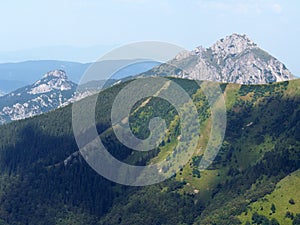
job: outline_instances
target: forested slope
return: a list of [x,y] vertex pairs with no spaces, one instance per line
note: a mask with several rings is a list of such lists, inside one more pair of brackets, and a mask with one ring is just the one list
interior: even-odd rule
[[[274,191],[277,183],[300,167],[300,107],[300,80],[291,81],[266,85],[245,86],[230,84],[221,84],[227,106],[227,127],[224,141],[221,149],[213,164],[206,171],[199,171],[198,165],[202,152],[195,153],[189,162],[171,178],[161,183],[145,187],[130,187],[119,185],[105,179],[92,170],[80,155],[72,131],[72,105],[40,116],[0,126],[0,224],[151,224],[239,224],[240,220],[252,223],[251,218],[239,216],[253,208],[253,203]],[[134,153],[118,141],[110,128],[110,110],[115,96],[128,82],[104,90],[98,98],[95,118],[100,137],[113,156],[119,159],[135,165],[145,165],[165,159],[173,150],[180,132],[180,123],[177,112],[171,104],[159,98],[151,98],[146,105],[141,105],[145,99],[136,104],[130,119],[132,131],[139,137],[148,137],[148,123],[151,118],[157,116],[164,118],[170,131],[163,142],[155,150],[145,153]],[[194,81],[181,79],[170,79],[183,87],[193,99],[198,111],[201,124],[201,136],[199,146],[205,148],[210,132],[211,116],[207,99]],[[268,220],[274,219],[282,221],[277,215],[286,214],[278,206],[275,213],[268,216]],[[300,203],[295,202],[293,210],[294,216],[290,223],[297,218],[295,214],[300,213]],[[87,105],[90,99],[84,99]],[[266,215],[263,211],[259,214]]]

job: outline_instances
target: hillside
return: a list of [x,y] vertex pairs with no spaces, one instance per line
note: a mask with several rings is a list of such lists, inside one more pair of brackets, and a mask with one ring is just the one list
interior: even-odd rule
[[[264,85],[248,86],[236,84],[221,84],[221,88],[224,93],[227,111],[227,129],[222,147],[212,165],[206,170],[200,171],[198,167],[204,151],[195,152],[190,161],[171,178],[158,184],[144,187],[131,187],[119,185],[107,180],[94,172],[80,155],[72,131],[72,110],[71,105],[40,116],[0,126],[0,224],[155,224],[240,224],[240,221],[246,222],[251,217],[244,215],[251,207],[254,212],[264,199],[269,199],[275,196],[276,213],[267,216],[268,206],[264,206],[267,211],[260,211],[259,215],[266,215],[269,220],[273,218],[282,223],[281,215],[286,215],[286,209],[278,205],[278,195],[294,199],[295,203],[290,210],[294,215],[293,220],[297,219],[296,214],[300,213],[297,197],[288,195],[284,183],[288,179],[288,184],[297,185],[297,176],[293,174],[290,178],[288,176],[300,168],[300,120],[300,79]],[[130,117],[131,128],[136,136],[143,138],[149,136],[148,123],[151,118],[158,116],[165,119],[169,132],[160,146],[149,152],[134,152],[120,143],[112,132],[110,121],[111,107],[114,99],[122,88],[131,81],[127,81],[103,91],[98,98],[95,117],[97,130],[101,139],[112,155],[121,160],[134,165],[146,165],[166,159],[171,154],[180,134],[180,122],[178,114],[172,105],[159,98],[144,99],[135,105]],[[179,84],[191,97],[197,109],[201,123],[201,135],[198,147],[206,148],[211,127],[211,114],[207,100],[202,90],[192,80],[169,78],[173,82]],[[90,98],[85,98],[84,104],[91,104]]]

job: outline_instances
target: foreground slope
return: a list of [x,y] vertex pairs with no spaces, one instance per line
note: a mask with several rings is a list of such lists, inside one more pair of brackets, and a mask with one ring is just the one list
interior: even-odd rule
[[[261,198],[257,201],[250,204],[247,208],[246,212],[242,213],[239,217],[242,221],[252,221],[252,218],[255,218],[255,214],[261,215],[262,219],[264,215],[267,219],[275,219],[281,224],[292,224],[296,217],[300,218],[300,198],[299,194],[300,176],[300,169],[290,174],[286,177],[281,180],[276,184],[276,188],[269,194]],[[299,216],[296,215],[299,214]]]
[[[241,216],[255,202],[274,191],[277,183],[286,176],[300,168],[300,107],[300,80],[294,80],[270,85],[247,86],[232,84],[221,84],[226,101],[228,122],[224,143],[214,163],[205,171],[199,171],[197,166],[203,152],[196,153],[191,159],[174,177],[159,184],[146,187],[129,187],[118,185],[103,178],[92,170],[80,155],[72,133],[71,114],[71,106],[56,110],[47,114],[1,126],[0,149],[0,216],[2,224],[240,224],[239,220],[246,222]],[[180,132],[180,121],[174,108],[167,102],[157,98],[153,98],[139,102],[132,111],[130,122],[132,129],[137,136],[144,138],[148,135],[148,121],[153,117],[158,116],[165,119],[170,132],[158,148],[146,153],[135,153],[118,142],[110,127],[110,111],[113,100],[117,94],[127,83],[122,83],[106,90],[99,96],[95,116],[99,135],[113,156],[119,159],[135,165],[144,165],[165,159],[172,151]],[[211,121],[207,99],[194,81],[182,79],[171,79],[183,87],[193,99],[199,113],[199,118],[202,122],[199,146],[205,148],[209,137]],[[267,217],[270,219],[283,212],[277,206],[276,213]],[[90,105],[88,98],[83,100]]]

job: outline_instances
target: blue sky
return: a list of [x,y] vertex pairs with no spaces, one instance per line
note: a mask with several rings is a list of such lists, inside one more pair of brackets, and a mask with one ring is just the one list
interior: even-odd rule
[[[299,39],[300,29],[299,11],[300,7],[300,1],[296,0],[188,0],[113,0],[107,1],[103,0],[12,0],[1,2],[0,13],[0,25],[1,29],[0,42],[0,61],[14,61],[39,58],[43,59],[47,58],[82,61],[90,61],[94,60],[113,47],[136,41],[155,40],[169,42],[180,45],[188,49],[192,49],[200,45],[208,47],[217,40],[234,32],[239,33],[245,33],[262,48],[266,50],[283,62],[295,75],[300,75],[298,60],[300,47]],[[92,52],[90,47],[95,48]]]

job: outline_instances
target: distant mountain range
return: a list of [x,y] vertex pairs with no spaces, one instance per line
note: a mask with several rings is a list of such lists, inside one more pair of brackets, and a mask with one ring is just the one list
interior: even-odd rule
[[106,52],[111,49],[116,47],[116,45],[96,45],[83,47],[79,47],[64,45],[59,45],[55,46],[43,46],[34,48],[14,50],[12,51],[0,51],[0,62],[20,62],[26,60],[38,61],[42,59],[47,60],[57,59],[57,60],[61,61],[84,62],[91,62],[98,58]]
[[39,61],[30,61],[15,63],[6,63],[0,64],[0,90],[6,93],[10,93],[10,92],[27,85],[31,84],[37,80],[40,79],[41,75],[56,69],[60,69],[66,71],[68,75],[70,80],[76,83],[80,80],[80,78],[84,73],[90,64],[88,63],[84,64],[75,62],[60,61],[50,60],[41,60]]
[[[78,83],[85,72],[92,63],[83,63],[63,61],[49,60],[40,60],[38,61],[30,61],[15,63],[6,63],[0,64],[0,93],[9,93],[17,89],[25,86],[31,84],[37,80],[40,79],[41,75],[53,70],[59,69],[64,71],[67,73],[70,80],[75,83]],[[124,68],[120,71],[117,71],[113,76],[117,78],[121,78],[138,74],[146,71],[160,64],[160,63],[152,61],[143,62],[135,63]]]
[[208,48],[204,48],[201,46],[192,51],[182,52],[167,64],[163,64],[146,73],[146,75],[172,76],[191,79],[202,80],[207,80],[227,83],[250,84],[262,84],[289,80],[294,79],[294,75],[286,68],[286,66],[268,53],[261,49],[245,35],[233,34],[221,39]]

